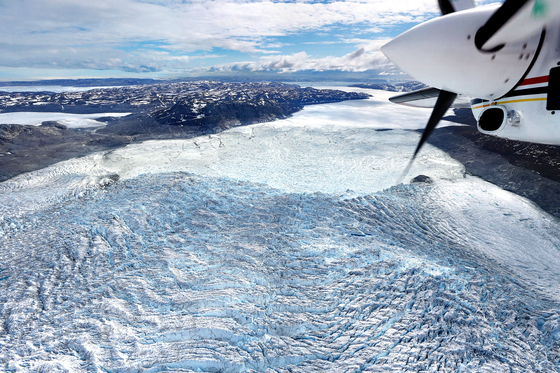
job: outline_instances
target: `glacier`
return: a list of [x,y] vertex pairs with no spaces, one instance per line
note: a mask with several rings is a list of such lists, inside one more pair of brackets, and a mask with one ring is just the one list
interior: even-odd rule
[[106,125],[106,123],[95,120],[103,117],[121,117],[131,114],[129,113],[108,113],[86,114],[72,114],[64,113],[42,112],[13,112],[11,113],[0,113],[0,123],[4,123],[26,125],[40,126],[45,121],[56,121],[69,128],[89,128],[102,127]]
[[466,173],[463,166],[435,147],[426,146],[408,176],[427,175],[431,181],[396,184],[420,136],[410,129],[421,128],[430,112],[392,105],[386,101],[388,93],[376,91],[370,100],[311,106],[285,120],[235,128],[218,134],[183,140],[151,141],[64,162],[0,183],[0,370],[8,372],[266,372],[560,372],[560,223],[532,202]]

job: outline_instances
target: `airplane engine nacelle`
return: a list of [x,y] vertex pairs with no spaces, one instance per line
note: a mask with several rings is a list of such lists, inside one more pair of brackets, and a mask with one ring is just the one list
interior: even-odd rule
[[[385,44],[381,50],[395,65],[415,79],[432,87],[390,98],[392,102],[422,107],[429,103],[434,108],[414,154],[413,159],[448,109],[453,106],[463,107],[465,97],[472,97],[471,106],[479,132],[507,139],[554,145],[560,145],[560,57],[560,0],[506,0],[501,4],[471,8],[475,4],[470,0],[438,0],[442,17],[434,18],[407,31]],[[458,7],[459,2],[468,5]]]
[[415,27],[395,38],[382,47],[381,51],[402,70],[421,82],[446,91],[492,100],[504,96],[517,85],[530,69],[534,60],[538,57],[543,32],[536,32],[520,40],[509,42],[493,50],[479,50],[474,43],[477,32],[497,9],[493,7],[482,7],[453,13],[433,19]]

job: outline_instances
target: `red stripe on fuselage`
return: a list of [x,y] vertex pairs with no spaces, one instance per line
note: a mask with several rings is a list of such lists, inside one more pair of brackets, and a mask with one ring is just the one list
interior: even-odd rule
[[547,83],[549,80],[549,76],[541,76],[543,77],[538,77],[526,79],[520,84],[520,86],[536,84],[543,83]]

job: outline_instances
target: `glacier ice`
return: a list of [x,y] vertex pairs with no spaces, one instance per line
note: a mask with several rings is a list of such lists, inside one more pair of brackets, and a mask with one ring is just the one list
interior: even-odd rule
[[119,117],[128,115],[131,113],[108,113],[86,114],[74,114],[54,112],[11,112],[9,113],[0,113],[0,123],[11,124],[30,125],[37,126],[41,125],[43,121],[56,121],[64,125],[69,128],[90,128],[101,127],[107,125],[103,122],[97,121],[96,119],[104,117]]
[[[558,243],[558,227],[535,209],[526,215],[524,205],[515,209],[497,193],[493,198],[476,203],[461,214],[456,206],[432,203],[450,186],[401,185],[373,195],[344,199],[321,193],[287,193],[258,184],[179,173],[140,176],[69,199],[53,208],[2,221],[1,319],[0,355],[5,371],[159,371],[178,369],[210,371],[341,371],[345,370],[376,371],[383,367],[395,370],[491,371],[557,370],[560,321],[553,289],[532,284],[485,250],[491,237],[478,231],[477,222],[468,219],[473,210],[485,209],[487,217],[494,219],[505,211],[494,204],[507,204],[507,211],[520,218],[514,227],[519,237],[503,236],[493,247],[505,253],[521,237],[535,241],[534,257]],[[540,228],[526,221],[537,218]],[[555,277],[545,272],[540,277]]]
[[[133,178],[143,174],[171,172],[193,172],[199,175],[231,178],[261,183],[290,192],[323,192],[349,196],[366,194],[382,190],[394,185],[411,156],[420,135],[406,130],[421,128],[429,112],[405,107],[393,109],[386,99],[392,94],[381,91],[368,100],[309,106],[289,119],[231,129],[216,135],[203,136],[191,139],[162,141],[148,141],[107,152],[70,160],[30,174],[22,175],[0,185],[0,214],[11,214],[58,201],[59,196],[78,193],[97,183],[110,182],[116,175],[121,179]],[[411,175],[426,173],[439,178],[460,177],[465,167],[434,147],[427,146],[411,169]],[[26,203],[15,202],[20,198],[26,199]],[[382,120],[384,116],[391,119]],[[21,197],[13,197],[21,193]]]
[[[434,183],[394,184],[419,136],[402,129],[379,131],[380,123],[362,129],[332,114],[325,115],[323,127],[304,111],[285,122],[280,121],[235,129],[221,134],[182,141],[153,141],[65,162],[0,183],[0,370],[12,372],[153,372],[168,371],[275,372],[354,371],[541,372],[560,371],[560,321],[559,302],[560,226],[557,220],[524,199],[464,173],[463,166],[429,145],[410,176],[428,174]],[[337,104],[316,109],[336,113],[351,107]]]

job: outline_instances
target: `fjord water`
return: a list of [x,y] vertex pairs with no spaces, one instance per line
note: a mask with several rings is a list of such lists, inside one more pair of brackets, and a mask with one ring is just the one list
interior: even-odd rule
[[[0,368],[5,371],[70,372],[246,371],[277,372],[410,371],[488,372],[559,371],[560,313],[560,223],[527,200],[465,173],[465,168],[442,151],[426,145],[404,184],[395,185],[419,138],[412,129],[422,128],[430,111],[393,106],[385,100],[390,94],[371,90],[375,97],[369,100],[307,107],[289,119],[232,129],[220,134],[185,140],[152,141],[65,162],[0,183]],[[432,182],[408,183],[416,175],[427,175]]]

